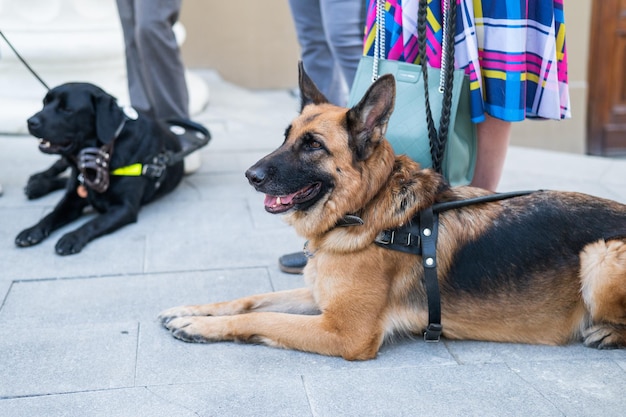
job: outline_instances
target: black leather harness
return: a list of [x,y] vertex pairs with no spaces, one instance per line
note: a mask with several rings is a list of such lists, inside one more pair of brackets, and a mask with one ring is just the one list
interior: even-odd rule
[[103,193],[108,189],[110,182],[110,176],[143,176],[153,179],[157,188],[161,183],[168,167],[182,161],[184,157],[206,145],[211,137],[209,132],[203,125],[184,119],[167,120],[167,123],[171,132],[178,136],[182,149],[176,153],[166,150],[150,158],[150,163],[137,163],[111,170],[110,163],[115,142],[128,121],[136,120],[138,116],[137,112],[124,107],[124,118],[116,130],[114,136],[110,142],[99,148],[95,147],[89,147],[81,150],[75,160],[80,173],[79,182],[99,193]]
[[424,339],[428,342],[439,342],[443,328],[441,322],[441,306],[437,270],[437,261],[436,254],[438,230],[438,214],[442,212],[472,205],[502,200],[531,194],[536,191],[517,191],[519,192],[499,193],[463,200],[438,203],[422,210],[407,224],[395,229],[383,230],[375,239],[375,243],[380,246],[389,249],[422,256],[422,264],[424,268],[424,276],[428,307],[428,324],[424,332]]

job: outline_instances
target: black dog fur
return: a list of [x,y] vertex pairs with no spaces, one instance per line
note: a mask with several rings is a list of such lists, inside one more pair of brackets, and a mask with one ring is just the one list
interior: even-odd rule
[[68,178],[62,175],[70,166],[65,158],[61,156],[55,163],[45,170],[34,174],[30,176],[24,189],[24,192],[28,199],[36,199],[57,190],[63,189],[67,186]]
[[[28,119],[28,130],[34,136],[41,139],[40,150],[45,153],[62,155],[62,159],[49,169],[39,174],[39,179],[53,180],[66,162],[72,168],[69,179],[58,179],[67,182],[65,194],[54,210],[35,225],[19,233],[15,241],[18,247],[27,247],[40,243],[55,230],[79,218],[87,206],[91,206],[100,214],[77,229],[66,234],[57,242],[55,249],[60,256],[78,253],[93,239],[112,232],[125,225],[136,221],[140,207],[170,192],[180,183],[184,173],[183,161],[168,167],[160,180],[145,176],[110,176],[110,184],[107,190],[101,193],[87,187],[87,195],[84,199],[79,194],[80,181],[76,158],[81,150],[88,147],[100,147],[115,140],[110,163],[110,170],[138,163],[151,163],[152,158],[166,150],[178,152],[181,148],[178,138],[170,132],[167,124],[140,113],[135,120],[127,119],[119,135],[115,138],[116,131],[126,117],[115,98],[96,86],[88,83],[67,83],[50,90],[44,99],[43,109]],[[42,184],[44,194],[60,184]],[[28,185],[36,185],[37,181],[33,182],[33,175]]]

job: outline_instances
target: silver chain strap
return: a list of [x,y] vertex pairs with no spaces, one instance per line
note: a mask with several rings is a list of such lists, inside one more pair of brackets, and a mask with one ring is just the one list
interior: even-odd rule
[[374,54],[372,78],[372,82],[375,82],[379,76],[378,66],[379,68],[379,60],[385,58],[385,27],[384,4],[384,0],[376,0],[376,32],[374,50]]
[[[374,55],[372,71],[372,82],[376,81],[379,76],[379,60],[385,58],[385,0],[376,0],[376,34],[374,44]],[[441,64],[441,68],[438,93],[443,94],[445,86],[445,76],[447,65],[446,54],[443,52],[447,50],[447,36],[448,27],[447,23],[448,3],[449,0],[442,0],[443,4],[442,31]]]
[[446,55],[445,51],[447,51],[448,43],[447,39],[448,27],[447,21],[448,13],[448,0],[442,0],[443,5],[442,28],[442,34],[441,57],[441,66],[439,86],[439,93],[443,94],[446,82],[446,70],[447,66]]

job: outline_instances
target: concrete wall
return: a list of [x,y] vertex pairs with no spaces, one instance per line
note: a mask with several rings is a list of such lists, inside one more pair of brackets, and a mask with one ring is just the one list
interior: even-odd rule
[[[236,3],[199,0],[184,0],[181,19],[187,31],[187,38],[182,53],[189,68],[208,67],[217,69],[224,79],[245,87],[257,89],[296,87],[297,75],[296,64],[300,54],[287,0],[244,1]],[[512,145],[532,147],[578,153],[585,153],[586,149],[587,64],[591,8],[592,0],[579,0],[566,4],[566,13],[569,82],[573,118],[565,121],[526,121],[514,124],[512,138]]]
[[184,61],[191,68],[212,68],[217,70],[224,79],[245,87],[262,89],[275,88],[291,88],[297,84],[297,64],[299,57],[299,48],[287,0],[267,0],[261,1],[247,0],[240,2],[223,2],[200,0],[184,0],[180,19],[187,31],[187,37],[182,49]]

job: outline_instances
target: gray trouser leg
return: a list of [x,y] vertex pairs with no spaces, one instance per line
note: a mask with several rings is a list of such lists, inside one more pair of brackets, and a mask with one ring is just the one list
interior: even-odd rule
[[172,28],[178,17],[182,0],[116,0],[124,34],[129,90],[132,105],[139,109],[148,111],[158,118],[169,118],[174,117],[189,118],[189,98],[184,73],[184,67]]
[[347,89],[351,86],[362,51],[364,24],[364,18],[365,0],[290,0],[290,5],[302,54],[302,60],[307,73],[330,102],[339,105],[345,105],[347,98]]

